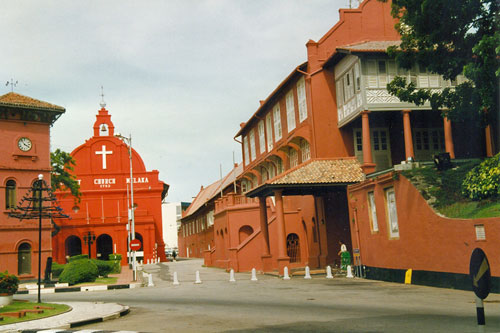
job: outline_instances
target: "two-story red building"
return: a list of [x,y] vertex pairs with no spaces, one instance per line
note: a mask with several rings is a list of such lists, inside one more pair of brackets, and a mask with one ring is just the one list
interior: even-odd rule
[[[417,66],[408,71],[401,69],[386,53],[387,47],[399,44],[399,36],[394,28],[396,21],[391,15],[391,3],[374,0],[364,0],[357,9],[341,9],[339,21],[317,42],[307,41],[307,62],[296,67],[261,104],[257,110],[241,127],[234,137],[242,143],[243,170],[236,180],[237,186],[233,193],[214,199],[214,246],[205,252],[205,264],[238,270],[283,271],[283,267],[320,267],[338,263],[339,242],[343,242],[354,255],[356,263],[368,266],[367,276],[378,279],[387,279],[411,268],[421,271],[430,270],[432,274],[422,274],[421,281],[445,279],[450,286],[463,287],[463,283],[452,284],[453,278],[464,279],[470,254],[474,247],[481,247],[491,254],[498,239],[499,218],[453,222],[440,216],[431,209],[419,193],[397,170],[414,166],[413,162],[432,161],[434,154],[448,152],[452,160],[491,156],[497,151],[493,138],[498,138],[497,124],[490,124],[485,131],[465,123],[451,122],[426,104],[418,106],[400,101],[387,92],[386,85],[397,75],[406,77],[419,88],[440,90],[464,81],[463,75],[450,82]],[[456,253],[456,257],[442,264],[436,253]],[[477,229],[486,230],[488,239],[476,239]],[[498,257],[491,259],[492,267],[500,268]]]
[[[93,129],[93,136],[70,153],[76,163],[74,172],[80,185],[81,201],[77,203],[69,192],[60,191],[56,193],[61,206],[70,216],[70,220],[57,220],[56,224],[60,227],[60,231],[53,237],[53,252],[54,260],[63,264],[67,257],[88,252],[90,247],[90,256],[94,258],[107,259],[110,254],[122,254],[122,265],[127,263],[128,244],[131,237],[131,213],[134,209],[135,237],[142,242],[142,247],[137,253],[137,257],[145,262],[160,259],[165,262],[165,247],[162,237],[162,226],[161,203],[167,194],[168,185],[161,181],[157,170],[148,171],[140,155],[120,138],[115,135],[115,127],[111,120],[111,116],[105,108],[105,104],[101,104]],[[132,179],[130,173],[132,167]],[[89,248],[89,236],[91,240]]]

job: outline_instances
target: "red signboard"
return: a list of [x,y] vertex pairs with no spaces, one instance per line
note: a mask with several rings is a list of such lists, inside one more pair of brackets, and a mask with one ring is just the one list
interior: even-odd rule
[[138,251],[141,247],[141,245],[142,245],[140,240],[138,239],[134,239],[130,241],[130,249],[134,251]]

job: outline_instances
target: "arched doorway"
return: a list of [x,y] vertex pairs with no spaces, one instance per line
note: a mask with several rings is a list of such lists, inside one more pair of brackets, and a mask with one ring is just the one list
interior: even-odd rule
[[300,257],[300,244],[298,235],[294,233],[292,233],[287,236],[287,254],[290,258],[290,263],[299,262],[300,262],[301,258]]
[[239,242],[240,244],[253,233],[253,229],[251,226],[247,225],[243,226],[239,229]]
[[106,234],[102,234],[97,238],[96,242],[97,254],[97,258],[101,260],[107,260],[109,259],[109,255],[113,253],[113,244],[112,237]]
[[18,248],[18,275],[27,274],[31,274],[31,246],[30,244],[25,242],[26,243],[21,243]]
[[79,237],[72,235],[67,238],[65,242],[65,247],[66,257],[69,257],[82,254],[82,245],[81,240]]

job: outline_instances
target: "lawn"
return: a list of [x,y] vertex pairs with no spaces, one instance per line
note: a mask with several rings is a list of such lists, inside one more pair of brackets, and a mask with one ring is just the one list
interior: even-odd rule
[[116,277],[109,277],[105,278],[103,277],[99,277],[93,282],[87,282],[74,285],[72,287],[86,286],[97,285],[103,285],[116,284],[118,278]]
[[497,198],[475,201],[467,198],[462,195],[462,183],[466,175],[472,168],[481,162],[478,160],[457,164],[454,168],[443,171],[439,171],[433,166],[427,166],[401,172],[402,174],[410,180],[415,185],[422,195],[436,211],[445,216],[452,218],[463,218],[470,219],[494,217],[500,217],[500,202]]
[[[60,314],[71,310],[70,306],[63,304],[41,303],[35,303],[17,300],[13,300],[15,301],[11,304],[0,308],[0,317],[4,317],[0,322],[0,330],[2,325],[12,324],[20,322],[44,318]],[[25,317],[17,318],[7,316],[3,316],[2,313],[10,312],[14,312],[22,310],[30,310],[35,309],[36,306],[49,307],[54,309],[43,309],[43,313],[26,313]]]

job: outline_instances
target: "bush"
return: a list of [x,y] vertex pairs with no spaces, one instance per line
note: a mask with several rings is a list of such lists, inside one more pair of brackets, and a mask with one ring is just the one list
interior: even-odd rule
[[64,264],[58,264],[57,262],[53,262],[52,265],[52,277],[55,278],[59,277],[60,275],[64,269],[66,265]]
[[487,159],[470,171],[466,176],[462,184],[462,193],[466,196],[473,200],[480,200],[500,196],[500,153],[495,156]]
[[0,294],[7,294],[12,295],[16,293],[18,289],[19,281],[19,279],[14,275],[9,274],[6,270],[4,273],[0,272]]
[[59,282],[64,282],[68,283],[72,285],[79,283],[88,282],[94,282],[99,275],[99,271],[97,265],[92,261],[88,259],[82,259],[78,260],[72,261],[68,263],[59,277]]
[[68,262],[72,262],[78,260],[85,259],[89,259],[88,254],[79,254],[81,255],[76,255],[69,258],[68,261]]
[[92,261],[97,267],[99,276],[104,277],[108,277],[108,274],[112,272],[114,267],[114,262],[110,261],[99,260],[97,259],[92,259]]
[[120,273],[121,271],[121,265],[122,255],[120,254],[111,254],[109,255],[109,259],[112,263],[113,261],[113,268],[112,273]]

